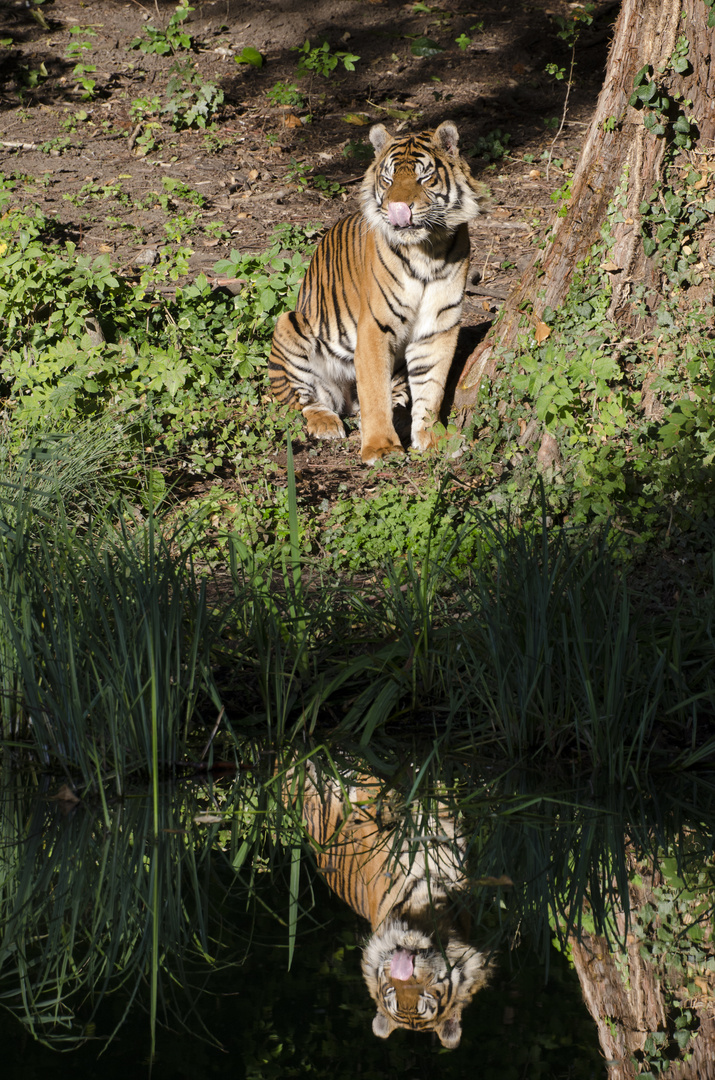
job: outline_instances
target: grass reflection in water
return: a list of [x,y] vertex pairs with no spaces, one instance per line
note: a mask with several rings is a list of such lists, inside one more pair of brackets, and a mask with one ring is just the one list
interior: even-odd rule
[[[486,777],[461,758],[443,760],[441,777],[429,769],[418,784],[412,767],[397,766],[384,794],[401,810],[400,829],[419,823],[420,808],[436,791],[450,802],[465,827],[469,889],[463,897],[477,939],[498,955],[496,976],[465,1011],[462,1045],[446,1058],[422,1036],[402,1031],[383,1044],[369,1033],[374,1007],[360,979],[357,949],[368,928],[321,883],[305,850],[314,844],[298,814],[277,797],[281,777],[258,766],[219,788],[190,787],[161,793],[159,836],[155,836],[153,800],[145,795],[108,805],[109,823],[99,803],[66,806],[31,790],[14,791],[8,782],[3,808],[4,838],[1,1001],[40,1039],[62,1047],[119,1033],[102,1071],[148,1061],[152,1044],[147,1019],[154,972],[159,1035],[155,1075],[181,1075],[173,1041],[161,1033],[162,1025],[188,1033],[184,1060],[224,1069],[228,1059],[211,1045],[224,1045],[237,1076],[299,1075],[310,1058],[311,1073],[349,1077],[357,1055],[374,1070],[419,1067],[423,1076],[459,1076],[478,1051],[485,1076],[603,1076],[594,1034],[567,963],[567,933],[580,926],[584,942],[600,955],[600,936],[607,932],[624,971],[630,952],[648,953],[643,972],[672,972],[660,985],[662,1001],[670,1010],[668,1051],[682,1043],[691,1053],[708,1031],[698,1028],[697,998],[705,1003],[714,965],[709,945],[713,895],[708,844],[712,835],[713,793],[707,785],[684,782],[666,798],[656,790],[564,793],[524,770]],[[630,940],[622,952],[625,897],[638,904],[630,912]],[[658,1048],[643,1036],[642,1060]],[[343,779],[355,758],[334,768]],[[314,748],[326,771],[332,757]],[[582,980],[588,954],[577,961]],[[101,1046],[90,1042],[91,1061]]]

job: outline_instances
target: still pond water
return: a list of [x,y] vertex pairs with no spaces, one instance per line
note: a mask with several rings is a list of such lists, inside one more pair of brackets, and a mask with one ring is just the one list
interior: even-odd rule
[[[618,960],[625,987],[649,972],[662,1016],[650,1032],[645,1004],[642,1026],[617,1075],[642,1075],[708,1040],[715,971],[711,941],[715,785],[712,777],[653,780],[648,788],[561,790],[543,773],[444,765],[444,775],[425,785],[412,766],[396,770],[389,783],[376,782],[367,763],[350,759],[337,766],[317,755],[287,770],[250,770],[216,781],[185,782],[166,789],[158,803],[144,791],[113,803],[75,803],[56,798],[61,782],[38,780],[4,784],[0,988],[3,1078],[149,1076],[154,1032],[154,1078],[226,1076],[266,1080],[275,1077],[480,1077],[486,1080],[607,1077],[608,1031],[616,1042],[633,1017],[597,1015],[609,970],[595,974],[571,946],[579,929],[593,958],[605,931],[614,943],[625,934],[625,910],[631,906],[627,947]],[[361,972],[361,953],[371,934],[368,904],[383,904],[377,922],[405,901],[399,915],[433,938],[431,951],[411,939],[392,944],[375,1005]],[[392,1001],[404,1006],[410,988],[422,979],[420,958],[429,951],[448,989],[420,985],[413,996],[411,1024],[427,1031],[396,1030],[383,1039]],[[421,1024],[435,1009],[450,1008],[459,978],[480,985],[488,967],[488,984],[465,999],[461,1020]],[[379,866],[365,852],[383,849]]]

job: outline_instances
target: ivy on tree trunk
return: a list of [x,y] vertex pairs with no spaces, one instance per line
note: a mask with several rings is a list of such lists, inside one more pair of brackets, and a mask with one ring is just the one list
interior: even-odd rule
[[[683,166],[698,166],[700,149],[711,150],[715,139],[715,30],[710,24],[715,8],[703,0],[624,0],[616,25],[604,82],[572,182],[571,195],[565,215],[555,217],[549,243],[538,255],[506,302],[494,327],[468,359],[458,385],[454,404],[463,417],[474,407],[481,378],[494,376],[495,347],[510,347],[520,333],[535,334],[545,311],[557,311],[567,298],[575,269],[592,255],[594,247],[606,241],[607,253],[600,264],[611,283],[611,317],[628,332],[644,333],[653,322],[663,287],[657,239],[649,235],[644,213],[662,178],[666,157],[674,152],[681,156]],[[647,285],[646,314],[629,303],[635,284]]]

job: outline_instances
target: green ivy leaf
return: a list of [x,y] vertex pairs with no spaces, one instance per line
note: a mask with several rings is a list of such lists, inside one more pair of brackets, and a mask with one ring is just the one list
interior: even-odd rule
[[252,47],[245,47],[239,55],[234,58],[237,64],[247,64],[255,68],[262,68],[264,61],[262,54],[256,49]]
[[414,56],[421,57],[428,57],[435,56],[445,50],[435,40],[424,37],[418,37],[412,41],[410,48]]

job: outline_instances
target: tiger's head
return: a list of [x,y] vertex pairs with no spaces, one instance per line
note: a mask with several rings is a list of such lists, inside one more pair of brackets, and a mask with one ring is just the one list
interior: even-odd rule
[[429,935],[401,920],[387,920],[370,938],[363,953],[362,970],[369,991],[378,1006],[372,1026],[375,1035],[386,1039],[397,1027],[419,1031],[435,1031],[444,1047],[452,1049],[459,1045],[462,1031],[461,1018],[462,1010],[476,992],[486,984],[489,974],[489,962],[486,955],[464,942],[452,937],[440,948]]
[[459,154],[457,127],[447,120],[434,131],[393,137],[382,124],[372,126],[369,137],[376,151],[375,160],[366,174],[361,187],[361,201],[363,213],[372,228],[378,231],[392,247],[424,243],[440,235],[449,236],[462,224],[476,217],[484,208],[486,189],[472,177],[470,170]]

